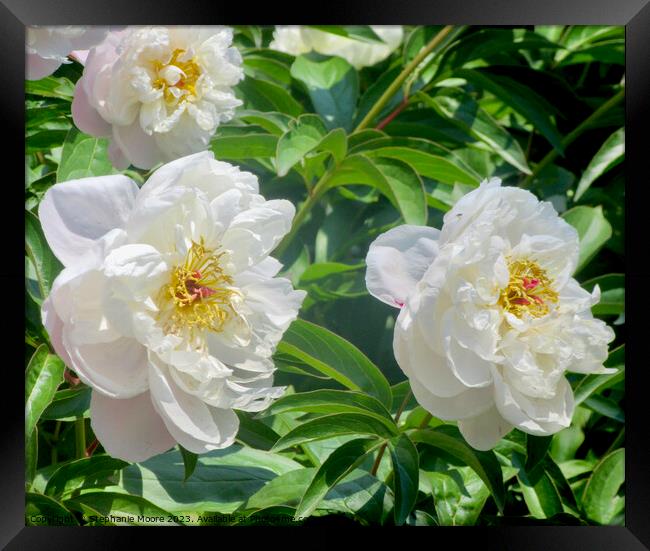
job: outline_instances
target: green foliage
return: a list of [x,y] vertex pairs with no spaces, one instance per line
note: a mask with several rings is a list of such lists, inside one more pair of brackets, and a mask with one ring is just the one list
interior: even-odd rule
[[[248,525],[273,517],[278,524],[340,514],[362,525],[623,524],[625,415],[624,112],[624,28],[599,26],[508,28],[406,26],[404,43],[384,61],[357,71],[344,58],[310,52],[296,57],[270,49],[271,27],[235,26],[235,43],[242,54],[245,77],[234,90],[243,103],[231,121],[220,125],[209,146],[217,159],[228,161],[256,174],[264,197],[290,199],[298,210],[290,233],[272,254],[285,266],[282,274],[308,293],[299,318],[286,331],[273,356],[277,384],[288,388],[284,395],[260,413],[236,411],[240,426],[234,446],[198,455],[179,447],[134,465],[109,457],[91,433],[90,391],[52,350],[39,311],[63,267],[48,247],[38,216],[38,207],[48,189],[58,181],[120,173],[110,165],[107,139],[90,137],[74,127],[70,107],[81,66],[69,63],[50,77],[26,83],[25,271],[26,524],[79,524]],[[369,296],[364,282],[367,247],[379,234],[401,223],[441,227],[444,214],[465,194],[493,175],[509,186],[522,186],[552,205],[578,231],[581,252],[575,278],[590,293],[598,285],[602,298],[592,311],[617,332],[606,365],[613,373],[567,374],[577,404],[571,425],[550,437],[537,437],[513,430],[491,452],[476,451],[467,444],[454,424],[433,417],[411,396],[408,382],[393,358],[392,336],[396,312]],[[383,42],[369,26],[316,25],[311,28],[368,45]],[[142,186],[149,173],[132,167],[123,172]],[[414,66],[409,65],[438,39],[443,35]]]

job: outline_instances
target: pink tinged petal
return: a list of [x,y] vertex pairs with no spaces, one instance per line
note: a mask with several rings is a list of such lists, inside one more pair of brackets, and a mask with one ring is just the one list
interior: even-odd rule
[[127,159],[135,166],[142,169],[150,169],[163,160],[162,155],[153,137],[148,135],[142,130],[138,117],[134,122],[127,126],[123,126],[113,125],[113,138]]
[[52,74],[57,70],[61,63],[58,59],[46,59],[41,57],[37,54],[26,54],[26,64],[25,68],[27,80],[38,80],[46,77]]
[[121,175],[112,175],[72,180],[54,185],[46,193],[39,207],[39,216],[48,244],[58,259],[66,266],[76,261],[91,248],[96,241],[111,230],[123,227],[133,207],[138,189],[136,184],[130,179]]
[[111,140],[109,144],[108,151],[108,156],[111,163],[115,169],[120,170],[124,170],[128,168],[131,164],[115,140]]
[[84,49],[86,50],[77,50],[73,51],[70,53],[70,57],[71,57],[78,61],[80,64],[85,65],[87,58],[89,54],[89,49]]
[[127,461],[136,462],[141,462],[166,451],[175,445],[175,441],[153,406],[149,391],[135,397],[126,399],[115,399],[107,397],[93,390],[91,400],[91,426],[95,434],[107,453],[113,457]]
[[513,429],[513,426],[504,419],[499,413],[495,406],[478,416],[458,421],[458,427],[465,440],[474,448],[478,450],[485,451],[492,449],[501,439]]
[[71,109],[73,120],[76,126],[84,133],[97,137],[110,136],[111,132],[111,125],[101,117],[101,115],[90,105],[86,90],[84,78],[83,77],[76,83]]
[[392,229],[378,237],[370,246],[366,261],[367,265],[366,284],[371,295],[392,306],[399,307],[403,305],[439,252],[437,241],[440,232],[436,229],[424,226],[403,225]]
[[84,382],[95,389],[112,398],[130,398],[138,395],[146,391],[148,387],[147,370],[148,362],[146,349],[135,339],[123,337],[111,342],[82,345],[74,345],[68,338],[64,328],[63,337],[63,342],[69,353],[72,363],[71,367]]
[[149,375],[152,398],[154,406],[161,416],[167,428],[179,444],[188,450],[197,453],[204,453],[211,450],[225,448],[233,444],[239,427],[239,420],[233,411],[229,409],[222,409],[209,406],[198,398],[183,391],[174,381],[171,377],[163,373],[165,366],[150,366]]

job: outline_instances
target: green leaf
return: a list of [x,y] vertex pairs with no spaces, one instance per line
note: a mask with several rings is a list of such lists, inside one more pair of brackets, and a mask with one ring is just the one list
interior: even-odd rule
[[293,118],[283,113],[277,112],[264,112],[253,110],[245,110],[237,112],[237,118],[247,123],[259,126],[271,134],[279,136],[288,130],[290,122],[294,120]]
[[325,151],[331,154],[337,163],[341,161],[347,152],[347,141],[345,132],[341,129],[337,129],[327,134],[327,130],[321,119],[314,115],[302,115],[294,122],[290,122],[288,131],[284,133],[277,143],[276,161],[278,176],[284,176],[295,165],[303,160],[310,152]]
[[313,53],[297,56],[291,67],[291,75],[305,85],[315,110],[317,114],[321,116],[327,128],[331,129],[341,127],[347,131],[351,131],[359,89],[358,73],[348,62],[339,57],[324,57]]
[[350,473],[366,459],[381,443],[373,439],[356,439],[346,443],[334,451],[318,469],[304,494],[296,510],[295,517],[306,517],[311,515],[328,492],[342,479]]
[[246,108],[262,111],[271,111],[284,113],[292,117],[296,117],[302,113],[303,109],[302,105],[289,94],[285,89],[278,85],[264,80],[247,77],[237,85],[236,89],[243,98],[244,102]]
[[608,137],[588,165],[579,182],[573,200],[578,201],[582,195],[586,192],[594,181],[619,163],[624,159],[625,149],[625,137],[624,128],[621,128]]
[[305,27],[348,38],[362,42],[378,44],[386,44],[375,32],[370,26],[364,25],[350,25],[346,26],[328,25],[309,25]]
[[210,147],[217,159],[222,160],[250,159],[262,157],[267,158],[272,158],[275,156],[278,140],[276,135],[268,134],[252,133],[250,134],[221,136],[219,135],[212,139]]
[[618,495],[619,490],[625,479],[625,449],[619,449],[604,457],[595,468],[585,487],[581,501],[584,512],[588,518],[600,524],[608,524],[622,505],[624,498]]
[[479,180],[472,174],[464,170],[452,161],[443,157],[434,155],[421,151],[404,147],[385,147],[365,152],[371,158],[378,156],[397,159],[410,165],[421,176],[452,185],[456,183],[462,183],[473,186],[478,186]]
[[260,421],[253,419],[247,412],[235,411],[239,419],[239,429],[237,435],[237,440],[255,449],[270,450],[280,437],[272,428]]
[[54,472],[48,481],[44,493],[47,495],[64,499],[70,497],[74,491],[87,488],[102,488],[113,483],[115,473],[129,464],[124,461],[113,458],[105,454],[98,454],[90,457],[74,460],[63,465]]
[[606,274],[589,280],[582,283],[583,288],[591,293],[597,284],[601,291],[601,297],[598,303],[591,308],[594,315],[619,315],[625,312],[625,274]]
[[538,473],[530,473],[525,469],[524,462],[524,458],[514,451],[512,460],[513,466],[518,468],[517,478],[520,484],[523,496],[529,511],[532,516],[536,518],[548,518],[563,512],[562,499],[555,484],[550,476],[545,469],[540,469]]
[[600,392],[625,379],[625,345],[622,345],[610,352],[608,359],[604,365],[609,368],[618,368],[617,373],[605,374],[590,374],[585,376],[574,388],[574,401],[577,406],[593,394]]
[[592,395],[584,400],[584,405],[599,414],[614,420],[620,423],[625,423],[625,415],[623,409],[614,401],[601,395]]
[[492,451],[484,452],[475,450],[466,444],[454,428],[441,426],[430,430],[418,430],[410,433],[411,440],[416,443],[420,443],[437,448],[451,455],[470,467],[478,474],[488,487],[498,508],[502,512],[505,502],[505,490],[500,466],[496,457]]
[[25,448],[25,478],[28,488],[31,488],[33,480],[36,474],[38,459],[38,427],[34,427],[33,433],[26,435]]
[[28,80],[25,81],[25,93],[45,97],[62,99],[68,101],[72,100],[74,93],[75,86],[68,78],[50,76],[36,81]]
[[68,500],[64,503],[71,509],[83,513],[85,520],[94,525],[105,525],[105,521],[98,517],[107,517],[111,518],[110,524],[119,526],[123,525],[136,526],[183,525],[183,523],[173,519],[170,513],[156,506],[139,496],[110,492],[100,491],[102,492],[89,492]]
[[446,465],[446,469],[434,472],[419,471],[422,478],[431,485],[431,492],[433,496],[436,515],[441,526],[452,526],[475,525],[480,514],[490,494],[489,489],[478,475],[470,467],[460,467],[450,468]]
[[[373,523],[382,523],[385,503],[390,501],[390,492],[383,482],[363,471],[357,469],[341,480],[337,485],[330,489],[325,497],[316,508],[320,510],[340,512],[364,518]],[[313,479],[316,472],[316,468],[302,468],[281,475],[270,481],[246,502],[242,505],[241,510],[259,510],[281,505],[286,505],[296,508]]]
[[391,393],[389,385],[386,379],[379,369],[355,346],[339,336],[324,328],[303,320],[298,319],[291,324],[277,348],[277,352],[303,363],[330,377],[351,390],[362,391],[373,396],[386,406],[391,404]]
[[534,471],[537,466],[543,461],[552,443],[552,436],[536,436],[528,434],[526,435],[527,449],[527,454],[525,466],[525,470],[530,473]]
[[60,182],[82,178],[120,173],[112,165],[108,156],[108,138],[96,138],[83,133],[73,127],[66,135],[61,156],[61,160],[57,172],[57,182]]
[[56,392],[52,401],[41,415],[41,419],[66,421],[68,422],[73,421],[78,418],[86,418],[90,415],[89,411],[91,395],[91,387],[84,386],[77,388],[64,389]]
[[31,212],[25,210],[25,232],[26,254],[34,266],[40,294],[40,301],[44,300],[49,294],[53,282],[57,275],[64,268],[52,253],[48,245],[44,235],[38,218]]
[[223,514],[230,514],[268,482],[283,473],[302,468],[301,465],[283,456],[234,444],[226,449],[212,451],[199,455],[194,473],[190,479],[184,481],[184,464],[180,451],[174,450],[156,456],[142,463],[130,465],[121,471],[117,485],[106,487],[104,491],[116,492],[139,495],[155,505],[172,513],[183,513],[211,511],[217,511]]
[[605,217],[601,206],[594,207],[584,206],[577,206],[563,213],[562,217],[578,231],[580,242],[580,251],[578,265],[576,269],[576,273],[586,266],[608,240],[612,235],[612,227]]
[[198,455],[186,449],[179,444],[179,449],[181,453],[183,459],[185,476],[184,481],[186,481],[190,478],[194,471],[197,463]]
[[376,188],[391,201],[406,223],[420,225],[426,224],[427,213],[425,192],[420,178],[410,166],[403,162],[395,159],[379,158],[372,160],[359,153],[348,157],[340,164],[328,181],[328,185],[332,187],[344,185],[368,185]]
[[488,145],[493,151],[507,162],[521,171],[527,174],[531,173],[527,163],[525,154],[516,140],[508,131],[501,126],[468,95],[449,92],[445,95],[441,94],[431,97],[423,93],[418,94],[418,98],[422,99],[428,105],[434,108],[444,117],[476,139]]
[[360,392],[321,389],[309,392],[291,394],[276,400],[264,413],[265,417],[289,411],[330,414],[335,413],[360,413],[369,414],[388,421],[392,424],[392,417],[384,405],[375,398]]
[[358,435],[370,435],[382,438],[390,438],[397,435],[398,431],[395,425],[371,415],[364,413],[339,413],[319,417],[302,423],[283,436],[275,445],[272,450],[279,451],[301,444],[333,437],[351,434]]
[[25,502],[25,524],[29,526],[71,526],[79,524],[73,514],[62,504],[51,497],[36,493],[27,492]]
[[31,435],[42,413],[54,397],[57,388],[62,381],[65,366],[62,360],[53,354],[49,354],[47,345],[43,344],[36,349],[26,369],[25,388],[26,401],[25,406],[25,435]]
[[517,112],[535,127],[549,142],[557,150],[562,154],[563,150],[561,143],[562,137],[558,131],[552,117],[554,116],[556,110],[548,101],[527,86],[505,76],[497,76],[475,69],[462,69],[454,71],[453,75],[467,80],[473,84],[490,92]]
[[418,492],[419,476],[419,458],[417,450],[413,443],[404,433],[399,436],[390,440],[388,444],[393,468],[395,501],[394,514],[395,524],[399,526],[403,524],[415,505]]

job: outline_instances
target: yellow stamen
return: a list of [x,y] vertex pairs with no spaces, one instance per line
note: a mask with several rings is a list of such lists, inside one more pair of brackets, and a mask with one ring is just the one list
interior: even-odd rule
[[517,260],[509,260],[508,265],[510,276],[509,283],[501,292],[498,303],[506,311],[521,319],[526,313],[538,319],[550,312],[549,304],[558,303],[558,294],[552,287],[552,281],[538,264],[530,260],[519,259]]
[[171,87],[165,78],[159,76],[154,80],[153,85],[155,88],[163,90],[165,100],[169,103],[175,103],[178,101],[185,101],[190,96],[196,96],[196,83],[201,74],[201,70],[199,66],[193,58],[187,61],[179,61],[178,58],[185,53],[185,49],[175,49],[169,61],[165,63],[158,61],[154,61],[154,70],[157,75],[162,69],[168,66],[174,66],[181,70],[183,74],[178,82],[172,86],[186,92],[182,97],[176,98],[170,90]]
[[176,266],[172,271],[170,282],[161,288],[158,295],[159,319],[166,333],[183,334],[186,330],[191,338],[196,337],[196,330],[221,332],[226,322],[236,314],[233,308],[233,298],[239,293],[232,287],[233,279],[225,273],[219,262],[225,253],[216,254],[206,248],[202,238],[199,243],[193,242],[182,265]]

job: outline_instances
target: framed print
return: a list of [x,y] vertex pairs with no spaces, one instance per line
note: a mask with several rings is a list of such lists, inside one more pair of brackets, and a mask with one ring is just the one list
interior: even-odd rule
[[[645,132],[650,125],[649,8],[645,0],[619,2],[414,2],[304,9],[255,11],[200,2],[189,5],[103,2],[3,2],[1,20],[6,164],[17,173],[6,181],[8,214],[24,204],[22,258],[13,216],[5,216],[8,256],[2,267],[7,313],[25,311],[23,326],[6,314],[2,322],[7,349],[24,352],[6,365],[2,542],[9,549],[134,544],[118,526],[282,527],[307,531],[304,545],[333,544],[341,528],[374,528],[432,528],[425,536],[493,549],[648,549],[648,443],[644,433],[646,374],[643,356],[647,278],[645,266]],[[17,414],[24,384],[24,425]]]

